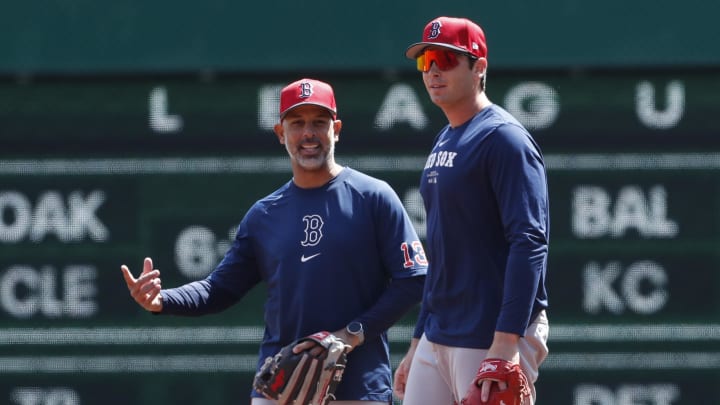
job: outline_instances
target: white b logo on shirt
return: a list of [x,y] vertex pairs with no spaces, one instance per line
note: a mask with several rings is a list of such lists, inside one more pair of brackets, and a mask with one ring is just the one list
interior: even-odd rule
[[314,246],[318,244],[323,236],[322,232],[322,228],[324,224],[322,218],[318,215],[307,215],[303,217],[303,221],[305,224],[305,239],[301,243],[302,246]]

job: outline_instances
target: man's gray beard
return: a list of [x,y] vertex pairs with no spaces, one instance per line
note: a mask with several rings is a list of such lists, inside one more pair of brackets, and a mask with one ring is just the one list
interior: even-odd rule
[[332,144],[327,152],[311,158],[300,156],[302,155],[298,152],[294,155],[295,159],[299,166],[306,170],[318,170],[327,165],[334,157],[334,144]]

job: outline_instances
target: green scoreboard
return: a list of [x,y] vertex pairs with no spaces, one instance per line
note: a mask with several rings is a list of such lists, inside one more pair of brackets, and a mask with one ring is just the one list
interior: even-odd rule
[[[133,303],[121,275],[120,265],[127,264],[137,275],[144,257],[152,257],[167,288],[205,277],[223,256],[246,209],[292,177],[286,152],[272,134],[279,88],[294,76],[253,76],[63,79],[0,81],[0,403],[19,405],[139,404],[247,404],[261,336],[264,289],[261,285],[236,306],[221,314],[197,318],[153,316]],[[720,404],[714,385],[720,381],[720,125],[717,119],[720,76],[709,71],[667,72],[498,74],[489,78],[489,97],[515,114],[535,135],[545,154],[550,189],[552,229],[548,275],[551,352],[536,383],[541,405]],[[428,100],[418,75],[352,74],[322,77],[335,85],[343,128],[335,154],[341,163],[386,180],[394,187],[424,239],[425,217],[417,183],[434,135],[444,124],[444,117]],[[413,311],[389,331],[393,361],[397,363],[406,350],[415,316]]]

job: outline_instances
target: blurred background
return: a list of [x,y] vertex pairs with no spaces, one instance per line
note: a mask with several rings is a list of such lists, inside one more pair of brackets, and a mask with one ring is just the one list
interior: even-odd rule
[[[470,17],[485,29],[489,48],[488,96],[520,119],[534,135],[545,153],[550,188],[552,231],[549,265],[551,352],[537,384],[540,405],[718,404],[720,376],[720,51],[720,2],[688,0],[680,6],[670,0],[585,2],[568,0],[487,2],[450,0],[331,2],[167,1],[32,0],[3,3],[0,27],[0,403],[18,405],[139,404],[247,404],[262,327],[263,286],[224,314],[195,318],[151,316],[131,300],[119,269],[122,263],[139,273],[144,256],[152,256],[167,288],[205,277],[224,254],[239,222],[251,204],[291,178],[288,157],[270,130],[276,121],[279,88],[303,76],[329,81],[335,88],[343,129],[336,153],[337,161],[389,181],[402,199],[421,235],[425,235],[424,214],[417,181],[434,136],[446,122],[440,110],[430,103],[413,62],[404,58],[405,47],[420,40],[424,24],[439,15]],[[389,331],[395,365],[407,348],[416,311]]]

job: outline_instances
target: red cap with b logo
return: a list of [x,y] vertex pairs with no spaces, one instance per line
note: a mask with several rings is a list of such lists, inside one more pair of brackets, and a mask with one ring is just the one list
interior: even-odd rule
[[282,119],[293,108],[303,105],[316,105],[327,109],[335,119],[337,115],[337,108],[332,87],[328,84],[318,80],[305,78],[294,82],[283,88],[281,92],[280,103],[280,118]]
[[415,43],[409,46],[406,51],[406,56],[410,59],[415,59],[422,50],[429,46],[437,46],[472,55],[477,58],[482,58],[487,57],[487,48],[484,31],[477,24],[465,18],[444,17],[444,16],[430,21],[425,27],[423,33],[422,42]]

